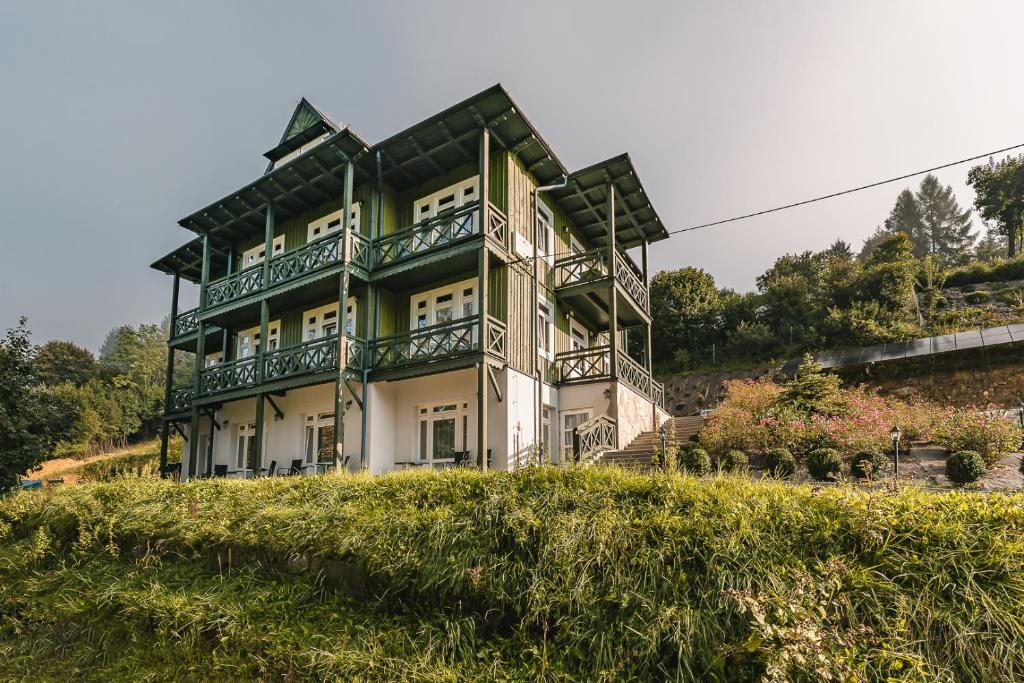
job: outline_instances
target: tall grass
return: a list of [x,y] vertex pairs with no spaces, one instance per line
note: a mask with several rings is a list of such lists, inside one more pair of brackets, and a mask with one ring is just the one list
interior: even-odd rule
[[0,501],[0,675],[17,678],[36,667],[75,671],[78,677],[100,680],[176,679],[397,680],[806,680],[1011,681],[1024,677],[1024,497],[958,493],[869,493],[842,488],[824,490],[727,478],[700,480],[674,474],[645,475],[615,470],[534,468],[512,475],[462,472],[250,481],[205,481],[179,486],[158,480],[128,479],[50,492],[17,494]]

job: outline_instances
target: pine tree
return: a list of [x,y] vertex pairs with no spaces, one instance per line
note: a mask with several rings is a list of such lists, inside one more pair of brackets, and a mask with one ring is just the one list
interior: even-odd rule
[[914,257],[922,257],[928,253],[928,245],[926,237],[926,230],[921,207],[918,200],[909,188],[905,188],[897,197],[895,204],[884,224],[884,232],[886,236],[900,232],[905,233],[914,245]]
[[950,185],[943,187],[934,175],[928,174],[923,180],[915,197],[921,220],[921,231],[919,237],[910,236],[915,243],[915,256],[919,257],[929,254],[938,255],[950,263],[962,263],[970,258],[971,250],[975,237],[971,230],[971,209],[961,210]]

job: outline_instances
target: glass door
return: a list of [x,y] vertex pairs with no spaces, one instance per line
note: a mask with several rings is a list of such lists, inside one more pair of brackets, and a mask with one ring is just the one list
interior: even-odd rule
[[454,402],[419,408],[419,422],[418,429],[419,437],[418,460],[429,463],[439,460],[452,459],[460,436],[460,429],[465,421],[460,419],[459,402]]

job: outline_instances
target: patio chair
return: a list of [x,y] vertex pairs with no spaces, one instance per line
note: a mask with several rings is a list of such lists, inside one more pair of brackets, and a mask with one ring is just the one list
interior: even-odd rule
[[276,459],[272,460],[268,468],[259,467],[254,473],[254,477],[270,477],[276,475],[277,463]]
[[453,467],[470,467],[470,451],[453,451],[453,458],[454,460]]
[[302,458],[293,459],[290,466],[277,468],[277,474],[279,475],[283,473],[286,476],[297,476],[302,474],[304,467]]
[[228,473],[228,465],[224,464],[218,464],[214,466],[212,476],[214,478],[226,478]]

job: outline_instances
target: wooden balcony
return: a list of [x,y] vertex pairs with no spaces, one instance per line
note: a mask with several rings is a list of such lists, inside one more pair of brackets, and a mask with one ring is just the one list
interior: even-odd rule
[[483,348],[481,348],[478,317],[474,316],[450,322],[422,328],[378,339],[372,345],[372,368],[375,372],[417,366],[424,366],[445,361],[454,361],[483,352],[496,359],[504,359],[506,351],[506,329],[504,323],[490,316],[486,318]]
[[[271,351],[263,356],[263,384],[272,389],[286,388],[285,384],[299,382],[304,379],[315,379],[318,374],[337,371],[338,340],[335,336],[306,342],[292,346]],[[258,357],[250,357],[204,368],[200,375],[200,396],[204,397],[253,388],[258,384]],[[348,336],[345,340],[346,369],[360,373],[365,365],[367,343],[362,339]]]
[[557,382],[561,384],[569,384],[603,380],[612,381],[620,381],[651,400],[658,406],[664,406],[664,387],[654,380],[647,370],[621,350],[617,352],[613,374],[611,360],[611,348],[606,345],[557,354],[554,361],[556,370]]
[[[557,297],[565,302],[599,329],[607,329],[610,324],[611,298],[611,279],[607,249],[595,249],[581,253],[559,258],[554,264],[554,284]],[[649,291],[640,271],[628,256],[615,250],[616,272],[614,289],[620,325],[626,327],[649,323]]]
[[[242,302],[258,294],[288,290],[308,280],[316,279],[318,275],[342,263],[342,232],[336,232],[274,257],[270,262],[268,283],[264,283],[264,263],[258,264],[208,283],[206,289],[206,304],[204,315]],[[365,278],[371,267],[372,251],[369,239],[358,233],[348,231],[348,256],[346,262],[353,271]]]
[[170,414],[180,413],[190,411],[192,404],[194,391],[192,387],[186,388],[179,388],[171,390],[169,405],[165,408],[165,413]]
[[508,252],[509,234],[507,217],[492,204],[488,204],[487,229],[481,232],[479,218],[480,202],[473,202],[377,239],[373,241],[372,269],[375,273],[374,277],[385,281],[390,277],[400,276],[404,285],[422,284],[452,274],[475,269],[479,237],[486,236],[489,246],[502,255]]

